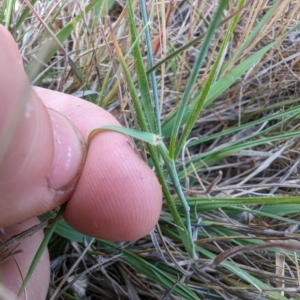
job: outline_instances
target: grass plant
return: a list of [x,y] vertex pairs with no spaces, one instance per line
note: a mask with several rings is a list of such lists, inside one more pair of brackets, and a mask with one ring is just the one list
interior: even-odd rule
[[[118,0],[114,1],[24,1],[4,0],[0,5],[0,20],[12,33],[20,48],[27,73],[33,84],[78,96],[103,107],[109,111],[123,124],[125,128],[103,127],[94,130],[118,130],[133,137],[139,150],[157,174],[164,192],[164,205],[159,223],[149,235],[139,241],[119,244],[90,238],[80,234],[63,222],[53,222],[46,238],[52,260],[52,278],[49,290],[49,299],[294,299],[300,299],[299,242],[300,207],[299,186],[299,143],[300,79],[299,32],[300,2],[291,0],[169,1]],[[72,255],[85,248],[89,242],[89,248],[77,263],[77,271],[70,276],[64,268],[71,267],[74,262]],[[66,285],[58,290],[59,280],[65,276]],[[53,218],[57,215],[51,211],[41,219]]]

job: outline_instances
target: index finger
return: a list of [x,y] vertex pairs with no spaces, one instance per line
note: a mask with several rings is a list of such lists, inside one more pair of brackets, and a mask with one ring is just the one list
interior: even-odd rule
[[[155,175],[143,160],[137,155],[132,146],[131,141],[127,136],[114,132],[101,132],[91,140],[84,168],[75,191],[68,203],[64,216],[65,220],[76,229],[88,235],[119,241],[131,240],[139,238],[145,235],[155,226],[160,214],[162,202],[162,194],[160,185]],[[112,115],[95,105],[72,96],[39,88],[35,90],[47,106],[58,111],[70,119],[86,141],[90,132],[94,129],[103,125],[120,125]]]

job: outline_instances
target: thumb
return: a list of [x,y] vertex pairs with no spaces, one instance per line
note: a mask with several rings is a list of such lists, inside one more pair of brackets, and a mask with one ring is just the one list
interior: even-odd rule
[[77,131],[67,119],[57,112],[47,109],[29,83],[23,68],[21,57],[12,38],[4,27],[0,26],[0,102],[1,106],[0,117],[0,227],[5,227],[41,214],[60,205],[69,198],[81,170],[85,154],[85,147]]

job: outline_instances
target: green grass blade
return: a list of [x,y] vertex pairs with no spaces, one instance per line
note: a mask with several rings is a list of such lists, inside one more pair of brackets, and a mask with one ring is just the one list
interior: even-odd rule
[[[95,101],[100,106],[105,108],[107,106],[109,99],[108,99],[103,103],[101,103],[103,96],[109,94],[114,91],[113,90],[117,88],[118,78],[122,69],[121,65],[114,73],[114,75],[107,73],[104,80],[99,97],[99,99]],[[138,43],[140,38],[143,34],[146,28],[147,27],[144,27],[139,34],[136,40],[131,46],[124,57],[124,61],[130,56],[136,43]],[[113,65],[111,64],[108,72],[109,72],[113,69]]]
[[[221,268],[223,267],[227,269],[234,274],[251,285],[257,288],[259,293],[262,292],[269,298],[266,299],[271,299],[288,300],[278,292],[274,291],[268,291],[270,290],[270,286],[269,286],[253,276],[248,273],[244,270],[240,268],[236,265],[235,264],[230,262],[225,261],[221,263]],[[216,256],[215,254],[201,247],[196,245],[196,249],[201,255],[203,257],[210,258],[208,259],[214,260]],[[169,232],[169,234],[173,236],[173,238],[180,240],[180,238],[176,235],[174,231],[173,232]]]
[[[161,285],[168,290],[174,288],[173,292],[177,295],[183,297],[187,299],[195,300],[199,298],[188,288],[166,273],[144,259],[140,257],[128,250],[120,248],[121,247],[112,242],[101,240],[98,241],[104,246],[106,251],[113,254],[117,252],[118,254],[121,250],[122,256],[119,258],[131,266],[135,268],[137,272],[143,274],[152,280]],[[83,243],[83,242],[90,241],[91,238],[86,236],[70,227],[69,225],[64,222],[61,222],[56,226],[55,231],[56,233],[70,240]]]
[[[180,284],[170,276],[145,260],[141,258],[134,254],[130,251],[122,249],[116,244],[111,242],[105,241],[100,240],[101,244],[104,244],[108,253],[122,252],[124,254],[119,258],[126,262],[133,267],[139,272],[144,275],[161,285],[167,289],[171,289],[174,288],[173,292],[177,295],[183,297],[186,299],[198,299],[194,293],[184,285]],[[55,232],[65,238],[72,241],[80,242],[81,243],[88,242],[92,239],[79,232],[72,228],[65,222],[61,222],[55,227]]]
[[184,208],[186,218],[187,228],[183,227],[178,228],[179,232],[187,251],[190,257],[196,259],[197,257],[195,250],[195,246],[193,242],[192,235],[192,230],[190,216],[190,208],[187,202],[179,181],[176,168],[174,161],[169,157],[167,148],[162,143],[157,147],[164,161],[177,193],[180,200]]
[[[234,207],[234,210],[241,212],[239,213],[247,212],[256,216],[264,218],[268,218],[280,221],[284,223],[291,224],[295,224],[300,225],[300,222],[289,218],[280,216],[280,214],[276,215],[266,212],[263,210],[256,210],[243,207]],[[295,211],[293,212],[295,213],[299,212],[299,205],[296,205],[292,204],[291,207],[294,207]],[[265,207],[269,207],[272,205],[268,205]]]
[[[204,104],[204,107],[208,106],[220,96],[233,84],[251,67],[269,50],[280,40],[278,39],[262,48],[256,52],[251,56],[241,63],[229,73],[224,76],[214,83],[213,83],[211,88],[207,96],[207,98]],[[162,132],[164,137],[169,137],[176,121],[176,116],[174,113],[163,125],[163,130]],[[182,121],[183,123],[187,121],[191,114],[193,110],[193,108],[189,109],[186,109],[183,116]],[[195,99],[200,96],[201,90],[195,97]]]
[[[150,29],[146,6],[146,4],[144,0],[140,0],[139,3],[140,3],[141,11],[142,16],[145,29],[146,45],[147,49],[148,65],[149,68],[153,68],[154,64],[152,47]],[[156,78],[155,70],[153,70],[150,75],[151,77],[151,82],[153,95],[154,109],[156,121],[157,134],[161,135],[160,107],[159,100],[157,83]]]
[[[215,209],[224,208],[229,208],[233,206],[244,205],[267,205],[271,207],[274,205],[282,204],[287,205],[293,205],[295,210],[295,208],[299,209],[300,205],[300,197],[296,196],[275,196],[273,197],[259,197],[247,198],[249,197],[241,198],[214,198],[210,199],[206,198],[188,197],[186,198],[190,206],[198,205],[199,212],[207,211]],[[182,205],[180,200],[174,200],[176,205],[178,206]]]
[[22,285],[19,291],[18,295],[20,296],[24,291],[28,282],[30,279],[36,267],[39,262],[42,255],[47,248],[47,246],[57,225],[60,220],[63,213],[66,205],[63,205],[55,218],[52,224],[45,235],[45,236],[37,252],[36,253],[27,273],[22,283]]
[[15,6],[15,0],[6,0],[5,16],[5,27],[8,29],[10,29],[11,25],[11,21],[13,10],[14,4]]
[[[154,163],[156,169],[157,175],[162,186],[163,194],[169,210],[176,225],[182,241],[189,256],[192,258],[196,257],[194,244],[192,240],[191,235],[185,226],[183,221],[180,216],[177,210],[176,206],[169,190],[169,187],[166,181],[165,176],[162,170],[155,151],[152,150],[153,146],[149,145],[149,149],[150,155]],[[163,155],[163,159],[165,159],[165,163],[168,163],[169,158],[168,154],[165,158]],[[175,174],[171,171],[172,175],[176,176],[176,172]],[[161,152],[167,153],[165,150]],[[174,180],[177,182],[177,179]],[[170,165],[169,168],[170,170]]]
[[265,25],[272,16],[272,15],[278,6],[280,2],[280,0],[276,0],[258,23],[256,27],[252,31],[244,42],[232,58],[227,61],[224,65],[223,70],[226,70],[227,66],[231,64],[232,62],[237,60],[243,53],[251,43],[254,40]]
[[[216,77],[217,73],[220,68],[220,63],[230,39],[235,29],[239,19],[239,15],[236,15],[231,21],[228,29],[223,40],[218,54],[207,79],[198,97],[192,101],[194,102],[192,111],[181,135],[175,150],[175,159],[177,158],[181,150],[193,128],[203,108],[208,94],[212,86],[213,82]],[[242,7],[245,1],[243,0],[238,3],[238,9]]]
[[[180,229],[181,227],[183,237],[183,241],[187,249],[191,249],[190,245],[191,243],[188,236],[187,231],[179,215],[175,206],[164,177],[156,151],[151,145],[148,145],[149,152],[155,166],[156,172],[158,177],[161,184],[165,199],[169,208],[175,223]],[[137,119],[142,130],[146,132],[148,130],[148,126],[145,120],[144,112],[143,112],[141,104],[139,101],[137,93],[134,84],[127,66],[123,56],[120,48],[115,38],[114,43],[116,51],[118,57],[123,70],[123,72],[127,82],[129,91],[131,95],[133,103],[136,113]]]
[[[15,27],[17,31],[24,22],[30,12],[30,11],[29,7],[26,7],[23,12],[19,19],[18,20],[15,26]],[[36,0],[32,0],[30,3],[33,5],[38,1]]]
[[[222,263],[222,266],[229,270],[234,274],[238,275],[239,277],[258,289],[258,291],[260,291],[267,290],[262,293],[268,297],[265,299],[287,300],[289,299],[283,296],[278,292],[272,291],[268,291],[270,290],[270,286],[269,286],[255,277],[251,275],[242,269],[236,266],[235,264],[226,261]],[[208,254],[208,251],[205,250],[205,253]],[[212,256],[216,257],[215,255]],[[213,259],[215,258],[210,258]]]
[[234,83],[251,67],[268,51],[277,43],[279,42],[279,39],[277,39],[256,52],[240,64],[229,73],[225,76],[221,78],[216,82],[213,84],[211,89],[208,95],[206,105],[209,105],[218,97],[224,92]]
[[113,39],[115,50],[122,68],[124,74],[128,89],[130,93],[133,104],[138,122],[141,129],[143,132],[149,131],[149,125],[146,120],[147,120],[146,116],[141,103],[131,75],[120,47],[117,41],[115,36],[113,34]]
[[[133,49],[133,54],[135,62],[135,69],[139,86],[139,88],[141,95],[141,100],[144,112],[149,128],[152,133],[157,132],[157,129],[154,110],[147,76],[145,68],[139,43],[136,43],[138,35],[137,33],[135,21],[134,10],[132,0],[127,1],[128,7],[128,11],[130,31],[131,33],[132,44],[134,44]],[[146,26],[146,33],[147,31],[148,23]]]
[[56,227],[54,232],[70,241],[75,241],[79,243],[83,243],[90,242],[92,238],[81,233],[77,231],[64,222],[60,222]]
[[[178,227],[182,236],[184,244],[191,257],[194,257],[193,244],[189,234],[182,221],[180,217],[174,204],[165,179],[156,150],[151,144],[147,144],[150,155],[156,170],[157,176],[162,186],[163,193],[175,223]],[[136,113],[136,116],[142,131],[146,132],[149,131],[148,127],[142,106],[140,102],[130,73],[120,48],[118,44],[116,39],[114,37],[114,42],[116,53],[118,57],[123,70],[124,75],[126,79]]]
[[95,14],[94,12],[95,17],[99,18],[103,16],[107,16],[109,12],[109,11],[113,6],[113,4],[117,1],[115,0],[108,0],[104,1],[97,1],[97,4],[95,6]]
[[102,126],[91,131],[88,138],[89,144],[91,140],[97,133],[98,133],[105,130],[118,132],[127,135],[145,142],[150,144],[154,146],[158,146],[161,142],[162,138],[158,135],[153,134],[148,132],[143,132],[128,128],[118,126],[108,125],[106,126]]
[[[112,77],[113,65],[114,64],[110,64],[109,68],[104,78],[99,95],[97,101],[96,99],[96,104],[101,107],[106,108],[107,104],[104,100],[105,96],[109,93],[107,89],[109,84],[110,78]],[[110,80],[112,81],[112,83],[117,81],[115,80]]]
[[205,59],[210,43],[214,36],[216,30],[220,24],[222,15],[224,10],[227,5],[227,1],[223,0],[219,2],[219,6],[215,14],[206,34],[198,56],[197,57],[192,70],[189,77],[179,106],[177,110],[175,122],[174,122],[171,136],[169,150],[170,156],[173,160],[175,157],[175,145],[180,127],[181,126],[183,117],[185,112],[197,79],[202,64]]
[[130,251],[125,249],[121,248],[114,243],[106,241],[100,240],[101,246],[104,246],[106,250],[110,253],[117,253],[121,252],[120,260],[122,260],[127,263],[139,272],[143,274],[148,278],[154,281],[169,291],[171,288],[174,294],[187,300],[199,300],[198,296],[187,287],[161,270],[153,264],[146,261]]
[[[222,131],[199,139],[195,141],[190,142],[188,146],[193,146],[214,140],[221,137],[225,136],[229,136],[234,133],[245,130],[245,129],[249,129],[252,127],[260,125],[266,122],[269,122],[275,120],[279,120],[283,118],[289,118],[297,117],[300,113],[300,106],[294,106],[292,108],[261,118],[248,123],[233,127]],[[282,103],[282,106],[284,106],[284,103]]]
[[[287,300],[287,298],[281,295],[279,292],[269,291],[270,287],[255,277],[251,275],[242,269],[236,266],[235,264],[226,261],[222,263],[222,267],[224,267],[244,280],[250,284],[254,287],[256,287],[260,294],[260,291],[267,290],[262,293],[268,297],[267,299],[270,299]],[[204,255],[204,253],[212,259],[216,258],[214,257],[217,257],[208,251],[203,249],[202,250],[198,250],[203,253]]]
[[[293,138],[298,138],[300,134],[300,130],[295,132],[291,132],[270,137],[260,138],[256,140],[251,140],[252,136],[245,138],[231,144],[226,145],[215,150],[210,151],[199,155],[193,158],[194,164],[194,168],[198,169],[205,166],[209,164],[216,164],[220,160],[233,154],[245,149],[250,148],[256,147],[260,145],[264,145],[265,143],[269,143],[281,141],[289,140]],[[192,166],[185,169],[185,173],[183,172],[178,173],[179,178],[182,178],[185,174],[190,174],[193,170]],[[249,139],[249,141],[245,141]],[[278,125],[280,124],[275,124]]]
[[[261,213],[266,213],[270,215],[274,215],[279,216],[296,214],[300,212],[300,201],[299,197],[291,196],[281,196],[280,199],[277,204],[267,205],[265,205],[259,209]],[[294,203],[290,204],[284,204],[288,201],[284,201],[287,199],[285,198],[293,198],[289,200],[292,202],[295,200],[295,205]],[[299,224],[300,226],[300,221]]]
[[[79,243],[85,243],[86,241],[90,242],[92,238],[81,233],[76,230],[68,225],[66,222],[61,220],[61,222],[59,222],[55,228],[55,233],[56,233],[64,238],[71,241],[75,241]],[[52,211],[46,213],[39,217],[40,221],[45,221],[47,220],[55,217],[54,213]]]
[[178,56],[183,52],[203,40],[204,35],[200,35],[202,36],[197,37],[183,46],[178,49],[175,50],[170,54],[166,57],[159,61],[158,63],[148,70],[147,69],[147,74],[149,75],[154,71],[164,64]]

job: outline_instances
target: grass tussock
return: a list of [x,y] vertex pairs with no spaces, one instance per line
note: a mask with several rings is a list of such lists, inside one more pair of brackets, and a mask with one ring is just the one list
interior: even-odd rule
[[[142,156],[155,166],[161,181],[169,190],[164,190],[165,202],[159,223],[150,235],[136,242],[120,244],[94,240],[85,254],[80,254],[87,245],[87,239],[63,223],[58,225],[49,247],[52,258],[52,276],[49,294],[57,293],[59,299],[202,299],[299,299],[299,210],[299,187],[300,33],[299,25],[300,3],[292,0],[274,1],[229,1],[217,20],[218,1],[146,1],[146,9],[143,13],[140,1],[91,1],[90,2],[38,1],[28,10],[27,1],[17,2],[11,9],[11,18],[1,17],[18,42],[28,74],[34,84],[78,96],[103,107],[112,113],[124,126],[162,135],[164,148],[152,148],[137,141],[137,146]],[[143,90],[139,80],[146,73],[148,90]],[[155,165],[155,155],[164,158],[164,165]],[[147,36],[146,14],[149,19],[149,40]],[[191,209],[187,214],[183,200],[186,200]],[[57,289],[63,277],[65,284]],[[3,2],[2,11],[9,7]],[[72,265],[76,271],[68,273]],[[137,108],[139,104],[142,108],[141,115]],[[215,21],[215,30],[209,31]],[[136,93],[140,103],[134,101]],[[157,112],[160,118],[152,117]],[[138,40],[132,39],[135,33]],[[132,81],[125,75],[130,74]]]

